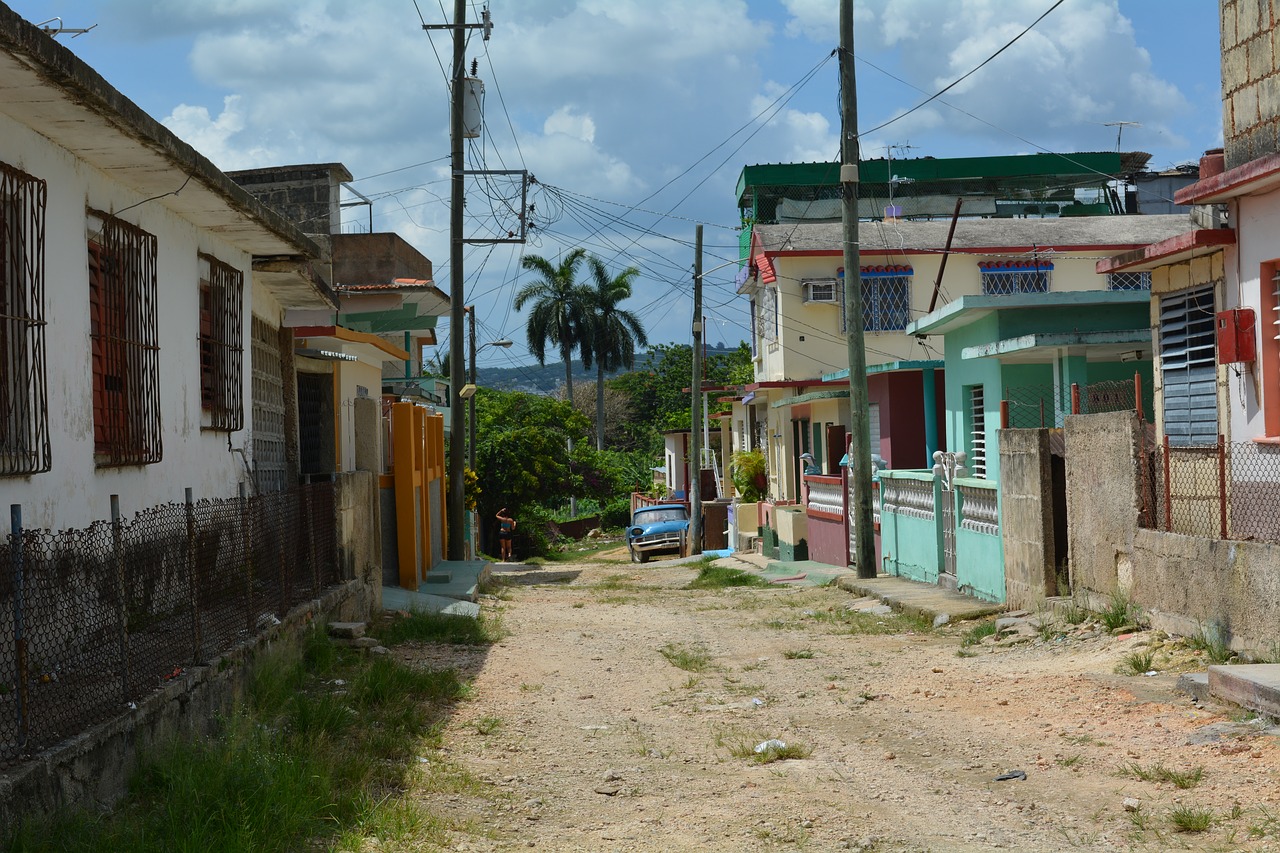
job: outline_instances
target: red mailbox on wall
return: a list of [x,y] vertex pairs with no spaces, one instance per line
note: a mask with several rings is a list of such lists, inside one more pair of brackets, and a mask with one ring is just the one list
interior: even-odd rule
[[1216,313],[1216,327],[1218,358],[1220,364],[1246,362],[1252,362],[1256,359],[1255,316],[1252,308],[1237,308]]

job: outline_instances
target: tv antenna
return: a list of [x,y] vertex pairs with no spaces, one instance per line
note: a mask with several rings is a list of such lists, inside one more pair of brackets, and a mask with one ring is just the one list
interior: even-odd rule
[[1101,123],[1105,126],[1117,128],[1117,145],[1116,150],[1119,154],[1121,150],[1121,138],[1124,127],[1132,127],[1139,128],[1143,126],[1141,123],[1130,121],[1112,121]]
[[[35,25],[45,33],[55,38],[59,35],[63,34],[70,33],[72,38],[85,34],[98,26],[96,23],[86,28],[70,28],[64,26],[62,18],[58,17],[54,17]],[[58,22],[56,26],[52,26],[54,22]]]

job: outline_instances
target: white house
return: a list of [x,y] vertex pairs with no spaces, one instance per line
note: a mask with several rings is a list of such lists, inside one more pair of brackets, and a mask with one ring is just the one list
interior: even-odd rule
[[296,476],[297,430],[292,333],[281,328],[285,310],[336,307],[322,249],[287,220],[262,205],[201,155],[136,106],[69,51],[6,7],[0,8],[0,376],[0,504],[20,504],[24,525],[64,530],[107,517],[113,494],[126,514],[160,503],[182,500],[187,487],[196,499],[232,496],[243,480],[259,491],[284,487]]

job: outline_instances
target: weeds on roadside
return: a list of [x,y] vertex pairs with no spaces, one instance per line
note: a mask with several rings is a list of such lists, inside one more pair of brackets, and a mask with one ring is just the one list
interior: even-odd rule
[[1224,664],[1230,661],[1235,655],[1228,645],[1215,633],[1202,626],[1198,634],[1192,637],[1187,637],[1185,641],[1187,646],[1193,650],[1204,652],[1209,662],[1216,664]]
[[1084,622],[1089,616],[1088,610],[1082,607],[1073,599],[1064,606],[1061,610],[1061,615],[1065,623],[1072,625],[1078,625]]
[[815,657],[815,652],[810,648],[801,648],[803,649],[785,650],[783,653],[783,657],[790,660],[801,659],[811,659]]
[[508,636],[499,615],[490,611],[484,611],[476,618],[464,615],[415,611],[406,616],[376,623],[371,633],[385,645],[395,645],[407,642],[430,642],[457,645],[488,645],[499,641]]
[[485,716],[472,721],[472,726],[479,735],[486,736],[496,733],[503,725],[501,718],[492,716]]
[[1171,810],[1169,818],[1176,832],[1185,833],[1196,833],[1203,832],[1210,828],[1215,820],[1213,812],[1208,809],[1203,809],[1180,805]]
[[[784,760],[808,758],[812,753],[812,748],[805,744],[798,742],[773,741],[770,739],[740,736],[731,741],[719,741],[716,745],[726,747],[731,755],[736,758],[748,760],[758,764],[768,764]],[[768,744],[758,752],[757,747],[763,744]]]
[[1121,768],[1122,773],[1143,781],[1154,782],[1169,782],[1179,789],[1191,789],[1197,786],[1202,780],[1204,776],[1204,770],[1203,766],[1197,766],[1187,771],[1180,771],[1171,769],[1160,763],[1145,767],[1135,763],[1131,763]]
[[1075,767],[1080,765],[1083,759],[1083,757],[1079,754],[1074,754],[1072,755],[1056,759],[1055,763],[1059,766],[1067,768]]
[[766,587],[770,586],[769,582],[760,576],[741,570],[707,564],[701,567],[696,578],[687,585],[686,589],[714,590],[735,587]]
[[1130,597],[1118,590],[1112,593],[1107,608],[1101,612],[1100,618],[1104,626],[1111,632],[1136,620],[1138,613]]
[[24,827],[14,836],[0,839],[14,853],[56,851],[280,850],[322,849],[336,842],[350,850],[371,834],[398,845],[411,837],[415,843],[446,845],[448,826],[411,803],[395,798],[421,766],[413,757],[439,743],[434,727],[449,706],[465,694],[466,686],[452,670],[428,671],[407,667],[389,657],[367,658],[334,647],[318,627],[297,643],[281,643],[257,661],[245,703],[219,722],[215,735],[171,742],[145,757],[131,780],[129,797],[115,813],[106,817],[68,816]]
[[974,625],[963,637],[961,641],[962,648],[967,648],[981,643],[983,639],[995,635],[996,631],[995,620],[987,620]]
[[1117,673],[1136,676],[1142,675],[1155,669],[1155,652],[1150,650],[1139,650],[1126,655],[1115,668]]
[[689,672],[702,672],[710,668],[711,655],[702,645],[688,646],[681,644],[668,644],[659,649],[660,654],[672,665]]

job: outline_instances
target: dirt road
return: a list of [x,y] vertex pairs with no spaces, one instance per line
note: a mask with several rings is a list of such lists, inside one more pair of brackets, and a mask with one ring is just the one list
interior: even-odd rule
[[[687,590],[693,567],[596,564],[526,572],[485,608],[500,612],[509,638],[460,662],[474,673],[474,699],[461,705],[444,736],[448,758],[482,782],[471,789],[429,799],[431,809],[458,827],[450,849],[476,851],[768,851],[1173,850],[1280,850],[1280,752],[1275,735],[1223,709],[1199,708],[1175,689],[1177,674],[1118,675],[1114,668],[1136,651],[1154,650],[1156,668],[1196,668],[1193,654],[1146,631],[1118,639],[1087,622],[997,644],[993,638],[962,648],[972,624],[933,629],[869,610],[875,604],[834,588]],[[410,660],[459,664],[458,649],[403,648]],[[760,763],[752,749],[771,739],[787,744],[779,760]],[[1209,817],[1205,832],[1179,831],[1175,819],[1192,826]],[[1024,771],[1026,779],[995,781],[1009,771]]]

